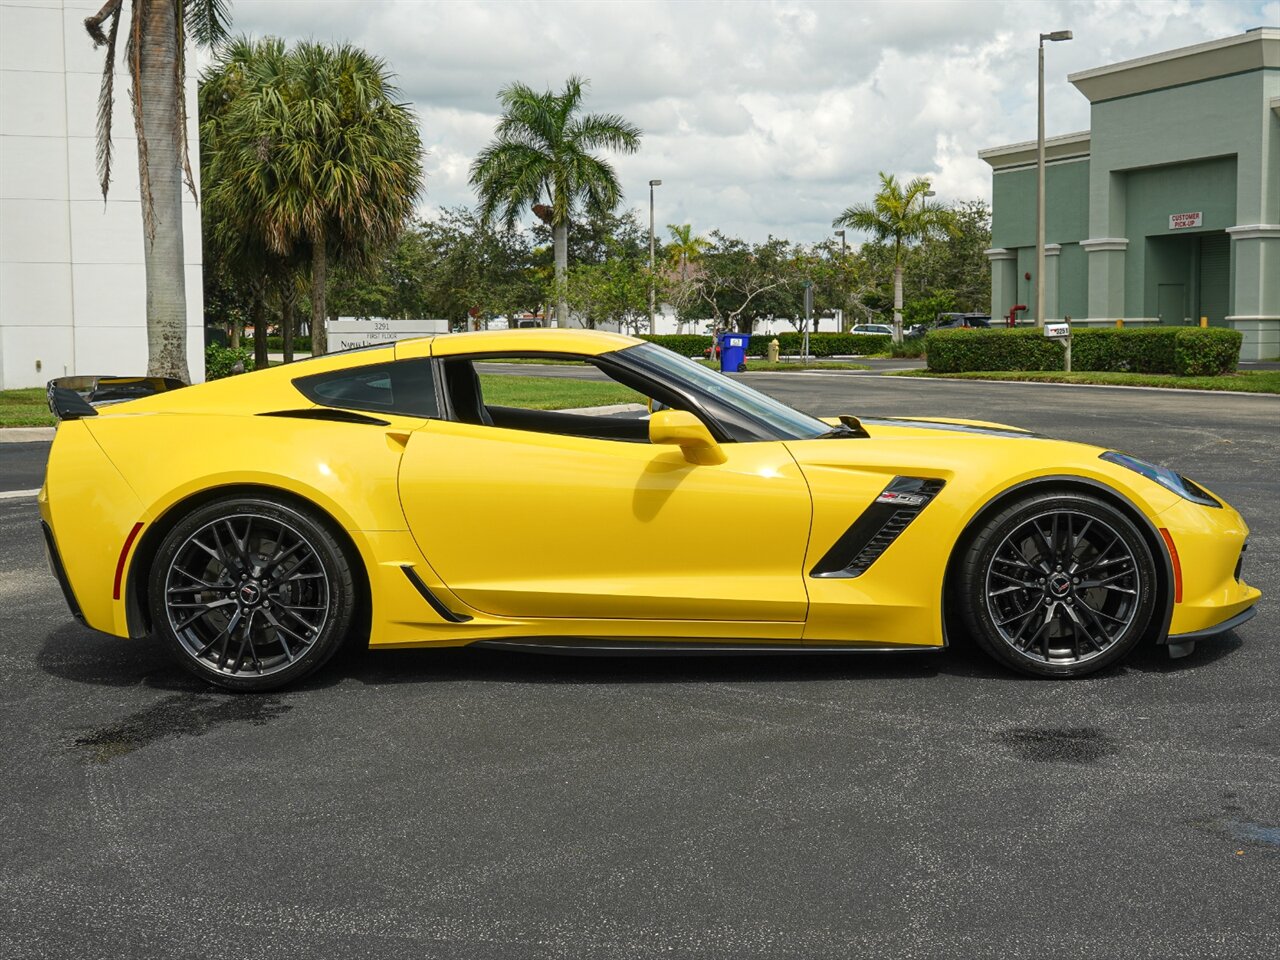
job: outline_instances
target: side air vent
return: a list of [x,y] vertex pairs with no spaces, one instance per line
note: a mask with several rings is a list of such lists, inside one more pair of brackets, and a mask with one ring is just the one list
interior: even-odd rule
[[317,420],[334,422],[380,426],[390,426],[389,421],[350,411],[323,407],[263,412],[256,416]]
[[457,613],[449,609],[430,589],[418,575],[411,565],[404,564],[401,568],[405,576],[433,610],[444,620],[451,623],[464,623],[473,619],[470,615]]
[[810,576],[816,578],[854,578],[860,576],[885,552],[944,486],[944,481],[930,478],[896,477],[832,546],[810,572]]

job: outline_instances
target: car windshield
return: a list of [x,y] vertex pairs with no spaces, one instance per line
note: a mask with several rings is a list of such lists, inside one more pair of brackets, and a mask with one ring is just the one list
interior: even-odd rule
[[646,343],[621,351],[642,358],[645,363],[667,375],[674,386],[696,395],[708,395],[738,411],[766,428],[768,433],[780,439],[810,439],[831,433],[832,428],[829,424],[800,412],[735,380],[656,344]]

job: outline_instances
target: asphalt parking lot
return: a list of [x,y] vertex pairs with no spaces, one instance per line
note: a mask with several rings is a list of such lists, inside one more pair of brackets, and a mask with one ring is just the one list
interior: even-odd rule
[[[348,652],[301,689],[259,697],[225,695],[197,685],[149,644],[97,635],[74,623],[44,565],[33,501],[0,498],[0,710],[5,750],[0,796],[0,951],[4,957],[807,958],[1270,958],[1280,955],[1280,568],[1280,400],[1248,396],[906,380],[833,373],[749,375],[762,388],[810,412],[990,418],[1171,463],[1240,507],[1254,530],[1245,576],[1268,594],[1256,619],[1177,662],[1145,650],[1125,666],[1082,682],[1040,682],[1007,675],[963,648],[928,656],[595,661],[469,651]],[[0,487],[34,487],[48,444],[0,444]]]

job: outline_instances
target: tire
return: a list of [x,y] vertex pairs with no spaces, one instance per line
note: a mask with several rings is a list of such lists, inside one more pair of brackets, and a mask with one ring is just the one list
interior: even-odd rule
[[1149,545],[1130,517],[1107,502],[1084,493],[1048,492],[1023,496],[985,522],[968,546],[961,564],[957,599],[961,615],[977,644],[998,662],[1026,675],[1060,678],[1084,677],[1127,657],[1147,629],[1154,612],[1159,574]]
[[160,543],[149,576],[149,606],[155,633],[183,667],[207,682],[235,691],[265,691],[288,685],[317,670],[339,649],[351,626],[358,596],[349,559],[333,535],[313,516],[270,496],[223,499],[200,507],[181,519]]

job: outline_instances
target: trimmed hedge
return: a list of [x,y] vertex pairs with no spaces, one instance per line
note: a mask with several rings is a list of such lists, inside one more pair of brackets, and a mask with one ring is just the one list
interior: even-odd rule
[[[1235,372],[1243,336],[1238,331],[1222,328],[1162,327],[1139,329],[1076,329],[1072,336],[1073,370],[1084,372],[1124,372],[1173,374],[1187,376],[1220,375]],[[937,372],[1007,371],[1061,371],[1064,367],[1064,350],[1059,342],[1046,338],[1040,329],[1016,329],[950,330],[929,332],[924,339],[928,369]]]
[[[892,341],[891,336],[875,334],[811,333],[809,339],[810,354],[817,357],[842,355],[882,353],[888,350]],[[713,338],[706,335],[646,335],[641,338],[658,344],[686,357],[703,357],[712,344]],[[788,332],[775,334],[754,334],[749,342],[747,352],[750,357],[765,357],[771,340],[778,339],[781,355],[799,355],[803,347],[803,334]]]
[[[311,348],[311,340],[309,336],[294,336],[294,351],[310,352]],[[267,338],[268,350],[272,352],[281,352],[284,347],[283,336],[269,335]],[[254,338],[248,337],[241,340],[252,350],[254,346]]]
[[703,357],[711,346],[713,338],[706,335],[677,334],[679,335],[642,335],[641,339],[660,345],[682,356],[696,358]]

